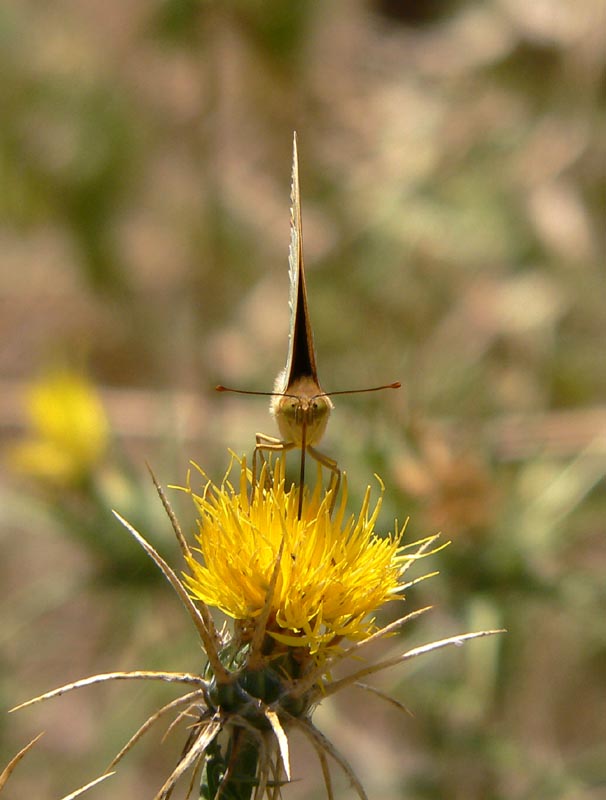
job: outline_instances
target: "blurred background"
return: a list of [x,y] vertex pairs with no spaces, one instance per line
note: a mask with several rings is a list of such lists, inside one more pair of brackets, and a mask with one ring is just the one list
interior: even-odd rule
[[[41,729],[47,733],[10,777],[6,797],[54,800],[98,775],[149,713],[176,695],[174,689],[145,684],[88,688],[9,717],[4,710],[50,688],[97,672],[134,669],[198,671],[203,660],[191,628],[171,590],[109,513],[117,507],[178,567],[174,537],[146,470],[147,460],[162,484],[184,484],[190,458],[218,481],[229,465],[228,449],[251,453],[256,431],[275,432],[265,399],[215,394],[215,383],[267,392],[285,360],[288,322],[287,258],[292,131],[298,131],[308,291],[322,385],[327,392],[402,380],[401,391],[339,398],[323,447],[348,472],[353,509],[376,471],[387,486],[380,527],[387,532],[408,517],[407,541],[441,531],[451,545],[419,568],[441,572],[409,592],[407,609],[431,603],[437,608],[389,644],[390,651],[470,630],[505,626],[509,632],[391,670],[375,683],[407,705],[410,717],[356,689],[322,708],[315,721],[353,763],[373,800],[595,800],[606,797],[606,358],[605,248],[606,240],[606,8],[600,0],[336,0],[326,3],[241,0],[56,0],[5,0],[0,10],[0,427],[2,438],[0,489],[0,767]],[[183,731],[161,744],[159,731],[140,743],[113,778],[89,796],[118,798],[153,797],[183,746]],[[305,742],[296,741],[290,798],[322,798],[320,771]],[[186,531],[195,527],[188,499],[169,492]],[[337,797],[351,797],[346,780],[334,770]],[[383,622],[402,612],[399,606],[384,610]]]

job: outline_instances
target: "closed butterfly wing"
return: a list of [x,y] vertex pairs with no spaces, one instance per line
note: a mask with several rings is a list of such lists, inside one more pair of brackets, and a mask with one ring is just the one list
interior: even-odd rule
[[293,139],[293,157],[291,191],[291,207],[289,265],[290,293],[289,297],[290,321],[288,351],[285,369],[276,378],[270,409],[276,420],[284,442],[299,447],[312,445],[319,441],[324,432],[333,403],[323,392],[318,380],[315,351],[307,300],[307,295],[302,246],[302,229],[296,132]]
[[302,229],[297,145],[296,132],[293,141],[293,158],[291,188],[291,208],[289,262],[289,276],[290,292],[289,297],[290,319],[288,352],[286,365],[276,378],[275,391],[282,393],[289,392],[293,385],[301,378],[311,379],[315,384],[317,392],[321,393],[318,379],[314,344],[307,300],[307,292],[302,249]]

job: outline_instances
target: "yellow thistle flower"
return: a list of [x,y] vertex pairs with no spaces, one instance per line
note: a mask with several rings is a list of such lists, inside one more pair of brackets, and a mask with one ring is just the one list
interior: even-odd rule
[[[359,680],[432,651],[497,632],[483,631],[459,635],[414,648],[373,663],[362,659],[370,645],[397,632],[428,609],[415,610],[378,629],[372,616],[381,604],[398,596],[415,581],[402,583],[402,575],[410,564],[427,554],[437,536],[403,547],[400,529],[383,539],[374,532],[382,498],[371,507],[369,488],[357,515],[346,516],[347,484],[344,480],[339,508],[332,519],[333,489],[323,490],[320,469],[314,490],[305,489],[299,518],[299,486],[286,487],[283,458],[278,458],[271,470],[266,464],[255,487],[244,459],[240,459],[237,489],[225,478],[219,487],[208,481],[201,496],[188,489],[199,512],[197,551],[191,550],[161,488],[155,483],[179,542],[189,571],[182,580],[134,527],[116,513],[119,520],[158,565],[187,609],[208,659],[200,673],[134,671],[101,674],[63,686],[22,704],[20,708],[82,687],[114,680],[158,680],[183,686],[184,694],[156,711],[139,728],[109,766],[113,769],[150,727],[170,712],[177,715],[170,728],[188,719],[188,737],[180,761],[155,797],[167,799],[187,772],[191,775],[190,791],[198,779],[201,799],[276,800],[290,779],[289,734],[296,729],[309,740],[319,760],[328,798],[334,797],[329,758],[345,773],[360,800],[369,800],[351,765],[312,723],[313,709],[324,699],[354,684],[399,705]],[[210,609],[219,608],[235,620],[232,632],[217,630]],[[335,665],[351,658],[356,668],[338,679],[331,676]]]
[[400,590],[400,577],[415,556],[408,555],[400,544],[401,530],[383,539],[373,531],[381,506],[381,497],[372,508],[368,486],[359,514],[346,517],[347,485],[345,480],[338,512],[331,518],[331,489],[323,494],[320,480],[312,493],[305,489],[300,519],[298,515],[298,487],[286,485],[283,459],[278,458],[273,469],[273,487],[263,488],[268,474],[265,468],[253,497],[249,500],[251,476],[244,460],[239,461],[238,491],[226,478],[219,488],[209,483],[201,496],[191,493],[199,513],[197,543],[203,564],[192,554],[187,560],[191,573],[183,578],[192,596],[210,606],[220,608],[228,617],[252,624],[265,608],[268,592],[277,561],[279,566],[269,611],[268,634],[283,645],[306,648],[310,654],[319,654],[345,638],[356,641],[367,636],[373,627],[372,613],[385,602],[394,598]]
[[92,384],[83,376],[63,368],[51,372],[29,388],[25,402],[32,432],[30,437],[13,448],[10,461],[16,470],[55,485],[66,485],[74,482],[89,473],[102,457],[108,445],[109,425],[101,402]]

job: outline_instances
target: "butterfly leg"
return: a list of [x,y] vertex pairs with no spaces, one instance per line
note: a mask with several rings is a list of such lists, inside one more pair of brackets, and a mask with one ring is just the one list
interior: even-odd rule
[[341,480],[341,471],[338,466],[337,462],[333,459],[317,450],[310,445],[308,445],[307,450],[311,456],[323,466],[330,470],[332,474],[329,487],[332,491],[332,496],[330,508],[330,514],[332,515],[336,502]]
[[293,448],[295,443],[285,442],[277,438],[261,433],[256,433],[256,445],[253,452],[252,475],[252,495],[251,500],[254,499],[254,495],[257,483],[257,459],[260,458],[263,463],[267,463],[263,452],[284,452]]

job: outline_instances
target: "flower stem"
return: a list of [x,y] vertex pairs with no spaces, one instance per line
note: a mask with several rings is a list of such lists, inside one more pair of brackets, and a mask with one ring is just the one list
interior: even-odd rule
[[257,770],[259,758],[259,741],[248,731],[242,728],[232,728],[228,739],[223,745],[216,741],[208,749],[206,762],[201,784],[200,796],[201,800],[250,800],[257,783]]

